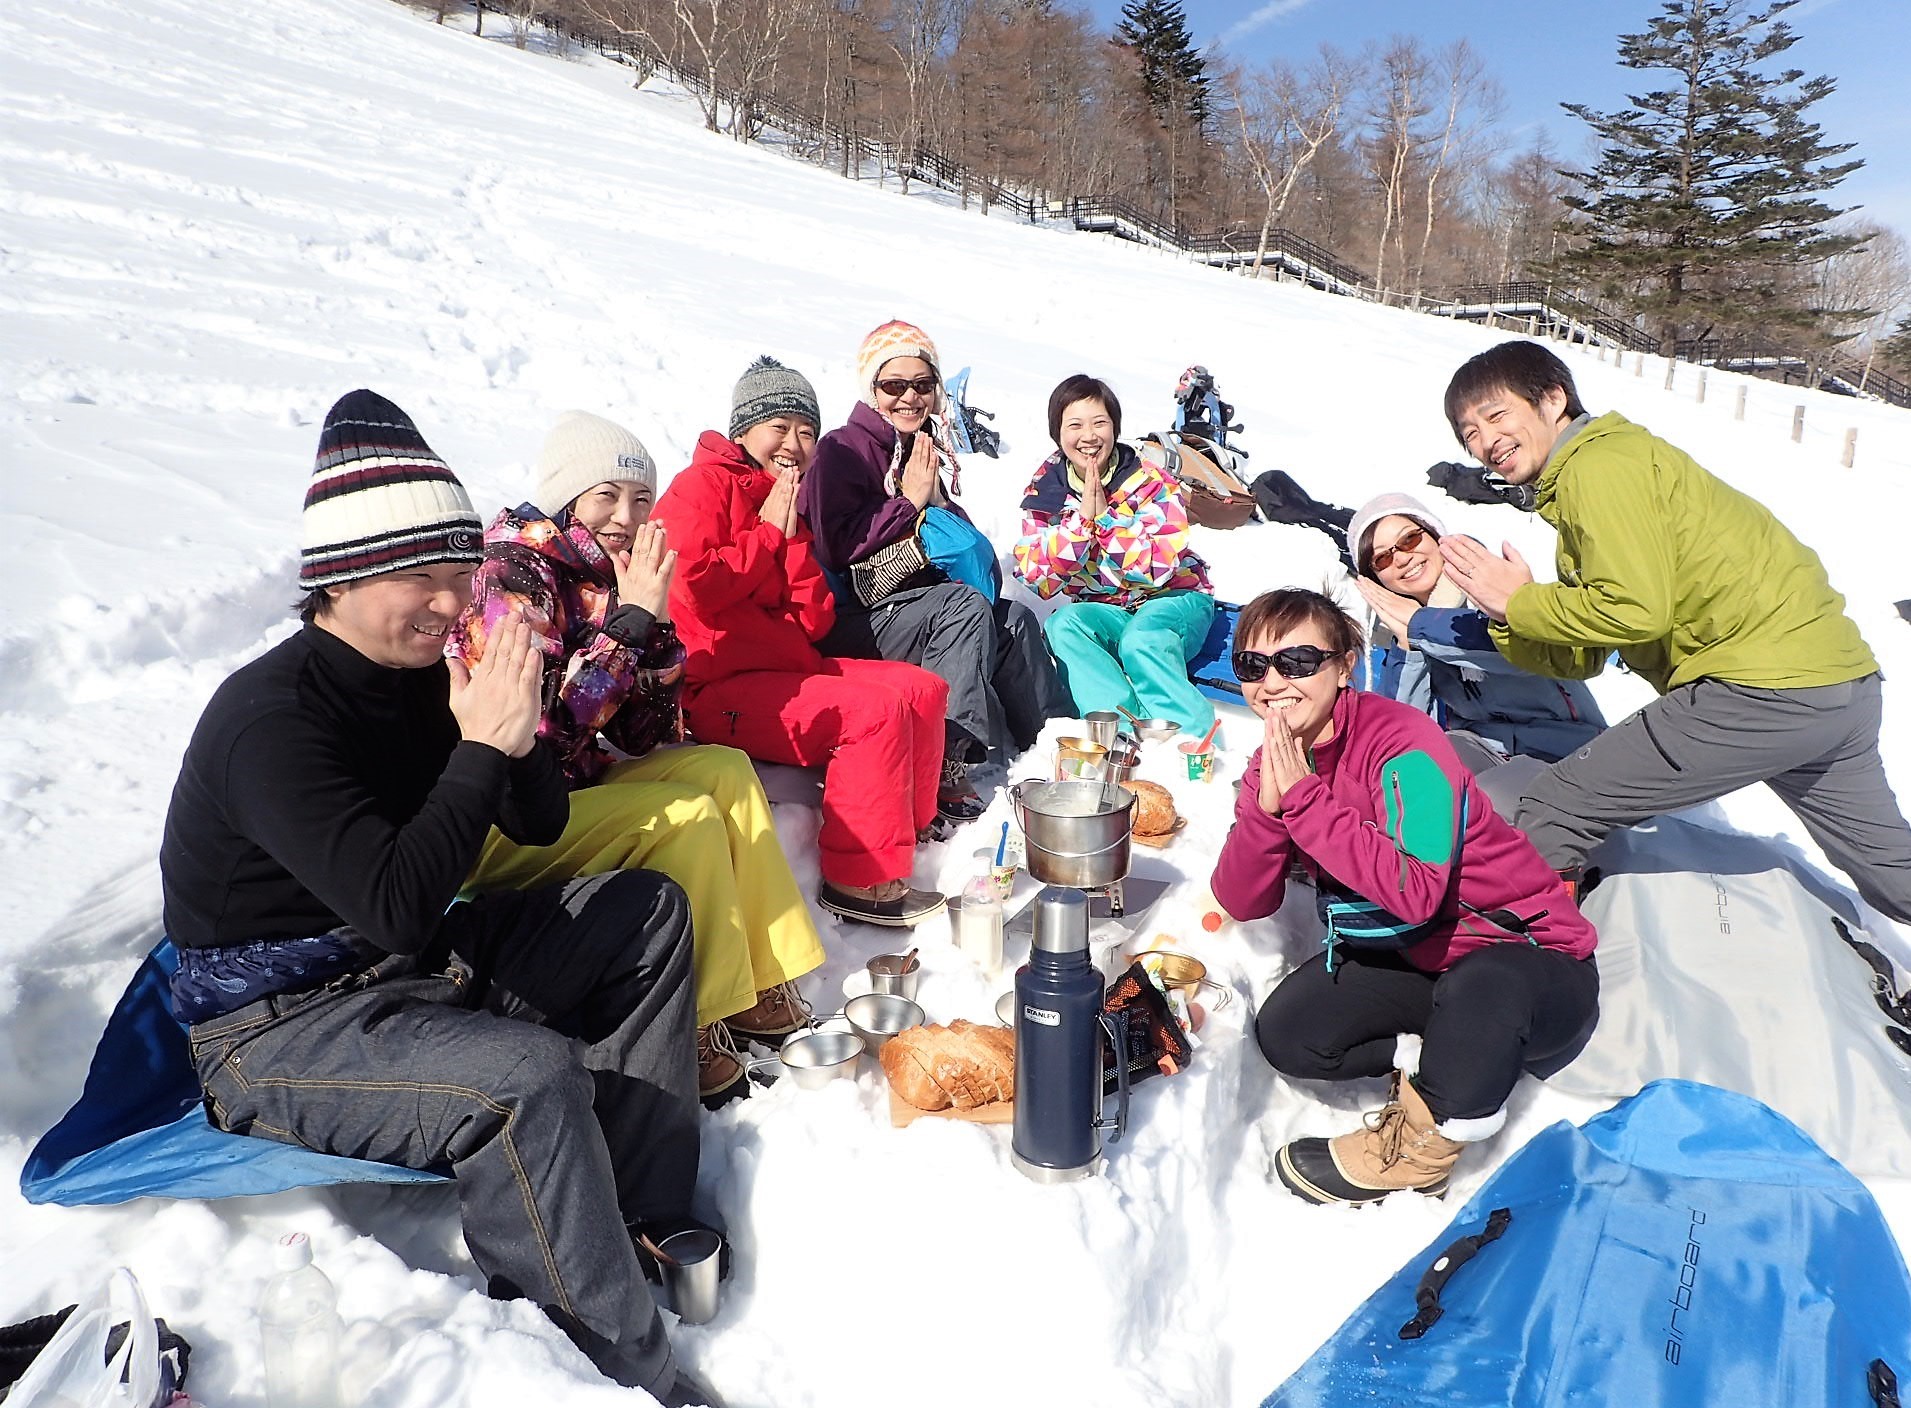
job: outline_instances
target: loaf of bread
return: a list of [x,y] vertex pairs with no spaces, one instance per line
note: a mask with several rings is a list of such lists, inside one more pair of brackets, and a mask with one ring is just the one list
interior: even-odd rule
[[934,1024],[905,1029],[887,1041],[880,1051],[880,1061],[893,1089],[904,1101],[922,1110],[933,1111],[954,1107],[967,1111],[997,1101],[1010,1101],[1014,1095],[1014,1035],[1010,1029],[978,1025],[959,1019],[946,1026]]
[[1133,815],[1132,832],[1142,836],[1164,836],[1173,830],[1177,819],[1177,813],[1172,795],[1166,787],[1144,780],[1131,780],[1120,783],[1136,795],[1136,804]]

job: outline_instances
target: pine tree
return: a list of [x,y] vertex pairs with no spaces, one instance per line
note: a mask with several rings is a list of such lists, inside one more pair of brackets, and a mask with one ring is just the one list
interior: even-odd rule
[[1151,108],[1164,125],[1185,118],[1199,125],[1205,124],[1211,113],[1204,59],[1193,44],[1181,0],[1128,0],[1121,11],[1122,19],[1116,30],[1116,42],[1133,51],[1138,61],[1140,79]]
[[1828,316],[1802,296],[1798,269],[1854,247],[1862,237],[1831,232],[1826,224],[1842,213],[1818,199],[1863,163],[1832,161],[1854,145],[1828,143],[1804,112],[1835,90],[1835,79],[1765,67],[1798,39],[1779,17],[1799,0],[1778,0],[1754,12],[1748,0],[1662,0],[1662,13],[1642,32],[1619,36],[1621,65],[1675,75],[1665,87],[1627,97],[1631,107],[1607,114],[1573,102],[1561,105],[1591,126],[1605,144],[1591,172],[1564,172],[1583,189],[1564,202],[1585,218],[1572,226],[1579,242],[1561,261],[1560,274],[1627,304],[1658,331],[1664,351],[1683,333],[1779,326],[1806,332],[1823,331]]
[[1879,346],[1879,357],[1889,365],[1911,376],[1911,314],[1899,319],[1891,336]]

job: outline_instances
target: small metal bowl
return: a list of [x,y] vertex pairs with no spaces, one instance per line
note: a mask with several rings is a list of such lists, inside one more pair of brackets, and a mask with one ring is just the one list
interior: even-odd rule
[[855,1033],[832,1031],[802,1031],[789,1036],[780,1047],[779,1058],[798,1088],[809,1090],[820,1089],[834,1079],[855,1074],[858,1059],[865,1049],[864,1039]]
[[[1153,966],[1159,975],[1163,987],[1170,990],[1179,989],[1186,991],[1191,997],[1207,977],[1207,970],[1201,961],[1188,954],[1167,950],[1144,950],[1133,957],[1144,962],[1144,967]],[[1152,958],[1156,960],[1155,965],[1149,965],[1146,960]]]
[[1012,1028],[1014,1024],[1016,995],[1012,988],[997,998],[994,1008],[995,1018],[999,1025]]
[[1169,739],[1179,732],[1180,726],[1177,721],[1160,718],[1141,718],[1133,721],[1133,726],[1143,741],[1160,741]]
[[914,1001],[892,994],[872,993],[853,998],[845,1004],[844,1015],[856,1035],[860,1037],[871,1054],[877,1053],[890,1037],[907,1028],[921,1025],[925,1019],[924,1009]]

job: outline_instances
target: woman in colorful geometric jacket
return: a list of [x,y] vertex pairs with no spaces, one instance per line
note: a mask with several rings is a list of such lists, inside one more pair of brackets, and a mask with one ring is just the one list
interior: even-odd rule
[[1014,549],[1015,573],[1040,596],[1069,598],[1045,621],[1045,635],[1078,713],[1124,708],[1145,717],[1173,718],[1185,731],[1205,732],[1215,719],[1213,707],[1188,678],[1187,667],[1206,639],[1215,609],[1205,564],[1188,546],[1189,522],[1185,496],[1178,482],[1119,442],[1122,409],[1111,388],[1098,379],[1077,373],[1058,384],[1048,400],[1048,429],[1059,450],[1043,463],[1023,498],[1024,530]]
[[1506,659],[1492,643],[1490,618],[1475,607],[1445,571],[1440,544],[1447,535],[1443,524],[1417,499],[1398,493],[1380,495],[1356,511],[1348,527],[1348,544],[1360,571],[1354,583],[1394,639],[1384,658],[1382,693],[1420,708],[1441,722],[1461,759],[1477,775],[1517,755],[1552,763],[1577,751],[1605,729],[1605,721],[1588,688],[1579,680],[1558,680],[1530,673]]
[[[938,811],[950,822],[968,821],[983,810],[966,775],[994,743],[1025,751],[1050,717],[1066,716],[1070,709],[1033,611],[1001,596],[1001,574],[994,547],[955,501],[960,475],[942,418],[947,412],[937,352],[926,333],[894,320],[868,334],[857,355],[860,400],[845,424],[821,438],[799,493],[798,511],[815,535],[816,556],[832,578],[839,620],[822,647],[829,654],[915,663],[943,678],[950,687]],[[879,586],[868,584],[879,568],[885,572]],[[917,541],[929,561],[914,555]],[[905,555],[914,563],[893,567]]]
[[1282,908],[1293,861],[1312,874],[1327,934],[1326,949],[1289,973],[1265,1002],[1255,1024],[1262,1052],[1275,1068],[1292,1077],[1333,1080],[1393,1075],[1393,1096],[1352,1134],[1292,1141],[1276,1156],[1277,1173],[1292,1191],[1311,1202],[1366,1202],[1402,1189],[1438,1192],[1467,1144],[1493,1136],[1505,1122],[1505,1102],[1522,1071],[1548,1077],[1582,1050],[1597,1019],[1596,935],[1551,867],[1484,799],[1433,720],[1407,705],[1348,687],[1364,642],[1355,621],[1317,592],[1282,590],[1264,594],[1241,611],[1232,658],[1248,704],[1263,719],[1263,747],[1248,761],[1234,820],[1211,880],[1215,898],[1236,919],[1262,918]]
[[[536,626],[544,656],[545,705],[538,733],[556,745],[572,791],[565,834],[553,846],[521,847],[493,830],[471,879],[475,890],[518,889],[613,870],[645,867],[669,875],[687,893],[692,913],[698,1006],[700,1094],[713,1102],[745,1087],[733,1038],[772,1040],[795,1029],[804,1018],[793,980],[822,964],[822,944],[777,838],[768,802],[746,754],[726,747],[657,747],[681,740],[678,705],[685,653],[670,622],[668,594],[676,558],[648,518],[656,484],[652,459],[634,435],[606,420],[577,410],[563,415],[547,438],[537,465],[537,500],[556,506],[547,514],[530,504],[502,511],[487,530],[470,606],[451,635],[446,653],[469,662],[482,657],[489,631],[515,608]],[[618,761],[603,740],[630,757]]]
[[829,658],[816,647],[835,622],[834,599],[794,505],[815,445],[819,409],[808,379],[766,357],[749,367],[735,387],[729,436],[708,430],[699,437],[691,464],[676,475],[655,511],[681,557],[670,595],[672,611],[687,648],[685,712],[692,734],[772,762],[826,768],[822,803],[820,904],[839,915],[880,925],[907,926],[943,909],[943,897],[908,884],[918,837],[936,818],[947,685],[930,672],[900,661]]

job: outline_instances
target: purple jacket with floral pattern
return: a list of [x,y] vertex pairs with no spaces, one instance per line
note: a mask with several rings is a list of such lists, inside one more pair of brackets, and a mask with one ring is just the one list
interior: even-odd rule
[[672,626],[640,607],[617,603],[614,564],[586,527],[569,521],[563,526],[527,504],[501,511],[484,535],[483,560],[474,577],[472,601],[448,639],[446,655],[470,663],[481,658],[489,633],[514,606],[520,608],[544,656],[542,717],[537,732],[556,746],[567,781],[573,789],[593,784],[616,759],[602,740],[635,757],[683,737],[680,708],[685,652]]

